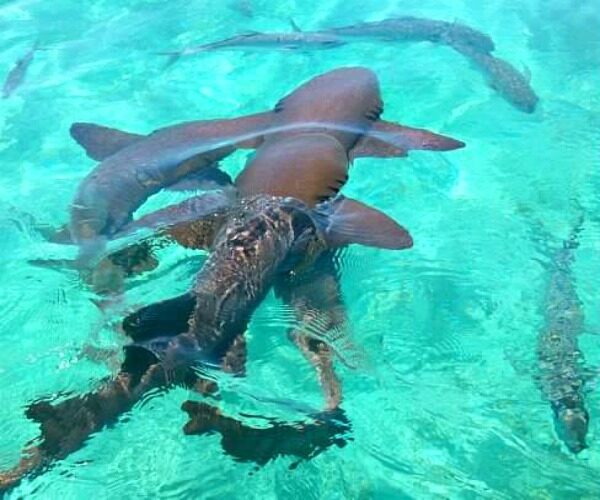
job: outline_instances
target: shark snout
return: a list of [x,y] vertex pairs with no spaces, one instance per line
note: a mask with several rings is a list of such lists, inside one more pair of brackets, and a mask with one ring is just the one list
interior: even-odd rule
[[577,454],[587,447],[586,442],[586,437],[588,430],[589,416],[586,410],[581,408],[566,408],[559,413],[556,417],[556,425],[558,433],[571,452]]

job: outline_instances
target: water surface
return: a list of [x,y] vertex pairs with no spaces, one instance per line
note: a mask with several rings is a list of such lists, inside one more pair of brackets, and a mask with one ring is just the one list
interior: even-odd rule
[[[24,81],[11,97],[0,101],[0,245],[1,309],[0,342],[0,470],[14,465],[25,442],[37,436],[37,426],[24,417],[23,408],[31,400],[62,391],[85,392],[111,371],[110,363],[94,363],[79,354],[87,343],[118,351],[124,341],[112,324],[127,310],[184,292],[190,285],[202,257],[173,247],[161,251],[159,270],[131,282],[124,302],[106,318],[92,302],[93,294],[73,273],[33,267],[28,259],[65,254],[65,249],[46,243],[30,229],[30,218],[57,226],[64,223],[77,185],[95,165],[68,136],[73,121],[91,121],[142,133],[180,121],[247,114],[271,108],[280,97],[313,76],[339,66],[364,65],[376,71],[381,83],[386,119],[428,128],[466,141],[467,148],[450,153],[412,152],[408,159],[359,159],[353,166],[345,193],[378,207],[410,229],[416,246],[402,253],[353,246],[344,257],[343,287],[354,336],[367,352],[370,364],[358,372],[339,366],[345,392],[344,407],[353,424],[353,441],[343,448],[333,448],[291,471],[292,458],[280,458],[259,470],[222,454],[218,436],[185,437],[180,430],[186,419],[178,406],[191,395],[180,389],[138,405],[120,423],[95,435],[84,448],[14,490],[11,497],[82,498],[94,494],[107,498],[432,498],[595,498],[600,470],[600,393],[591,386],[586,398],[590,413],[589,448],[576,456],[569,453],[553,431],[551,411],[536,386],[535,340],[544,320],[541,308],[550,258],[584,210],[585,218],[573,270],[586,321],[579,342],[589,368],[600,367],[600,293],[600,173],[600,7],[592,0],[473,1],[247,0],[245,9],[228,2],[141,1],[21,1],[0,3],[0,75],[5,75],[36,41],[49,50],[37,52]],[[168,68],[157,52],[224,38],[246,30],[288,31],[291,16],[305,31],[394,16],[409,15],[466,23],[493,36],[497,55],[530,74],[540,102],[534,114],[519,112],[488,87],[477,69],[451,48],[427,43],[361,42],[322,52],[214,52],[183,59]],[[297,416],[294,411],[242,397],[238,389],[318,407],[322,401],[313,373],[285,336],[289,313],[270,295],[250,325],[248,378],[228,384],[222,405],[225,411]],[[222,164],[233,175],[242,168],[246,153],[236,153]],[[172,194],[150,199],[145,211],[176,199]]]

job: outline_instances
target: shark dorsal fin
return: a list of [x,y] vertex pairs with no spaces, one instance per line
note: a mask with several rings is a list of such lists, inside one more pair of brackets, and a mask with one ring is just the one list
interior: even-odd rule
[[70,133],[74,140],[80,144],[85,150],[88,156],[94,160],[101,161],[122,149],[132,144],[145,137],[144,135],[137,134],[121,131],[116,129],[90,123],[83,123],[79,122],[72,125],[70,129]]

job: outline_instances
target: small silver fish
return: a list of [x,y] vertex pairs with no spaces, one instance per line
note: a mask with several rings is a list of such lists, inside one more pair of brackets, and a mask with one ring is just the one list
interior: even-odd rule
[[159,54],[170,56],[170,63],[175,62],[179,57],[193,55],[201,52],[217,50],[246,50],[269,49],[283,50],[306,49],[327,49],[336,47],[346,44],[342,39],[333,34],[314,32],[302,32],[297,30],[292,32],[277,32],[271,33],[249,32],[214,42],[185,48],[178,51],[164,52]]

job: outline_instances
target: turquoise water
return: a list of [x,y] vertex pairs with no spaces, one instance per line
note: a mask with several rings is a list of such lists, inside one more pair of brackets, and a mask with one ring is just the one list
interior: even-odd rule
[[[535,340],[544,320],[542,306],[550,257],[578,220],[582,206],[585,216],[573,272],[585,315],[585,330],[578,339],[589,369],[600,368],[600,252],[600,36],[600,9],[594,0],[491,2],[460,1],[248,0],[253,16],[233,2],[59,1],[1,2],[0,8],[0,74],[6,74],[36,41],[49,50],[37,52],[21,87],[8,99],[0,100],[0,228],[1,323],[0,328],[0,471],[14,465],[24,444],[37,435],[37,427],[22,414],[27,402],[63,391],[85,392],[114,369],[113,356],[98,364],[81,355],[82,346],[90,344],[116,354],[126,341],[113,327],[126,311],[188,290],[200,261],[198,254],[171,247],[160,251],[160,268],[130,282],[125,299],[104,316],[92,302],[94,295],[74,273],[33,267],[27,260],[47,256],[69,256],[68,250],[45,242],[31,229],[29,216],[57,227],[67,221],[67,209],[78,184],[95,165],[67,134],[72,121],[92,121],[142,133],[180,121],[247,114],[267,109],[303,81],[338,66],[366,65],[380,77],[386,119],[437,131],[466,141],[466,149],[448,153],[413,152],[404,160],[358,159],[344,192],[381,209],[411,230],[415,248],[400,253],[354,246],[344,256],[343,288],[354,338],[366,351],[368,365],[357,371],[338,366],[344,385],[344,408],[351,420],[353,441],[343,448],[333,448],[289,471],[293,458],[280,458],[257,471],[252,464],[237,463],[222,452],[218,436],[184,436],[180,429],[187,419],[178,406],[191,395],[181,388],[139,404],[118,424],[95,435],[84,448],[13,490],[10,497],[60,498],[217,498],[596,498],[600,491],[600,395],[592,378],[586,398],[591,418],[587,449],[576,456],[569,453],[553,430],[551,409],[536,386]],[[306,31],[399,15],[408,15],[463,22],[490,34],[496,43],[496,54],[529,71],[540,102],[534,114],[520,113],[488,87],[478,70],[450,48],[429,43],[359,43],[321,52],[214,52],[184,59],[169,68],[155,52],[223,38],[245,30],[288,31],[290,16]],[[269,295],[251,322],[247,378],[228,382],[222,405],[226,412],[294,416],[292,410],[254,401],[247,393],[318,407],[322,398],[313,373],[286,337],[287,312]],[[224,162],[224,169],[233,175],[241,170],[247,153],[236,153]],[[148,202],[149,211],[177,198],[168,193]]]

